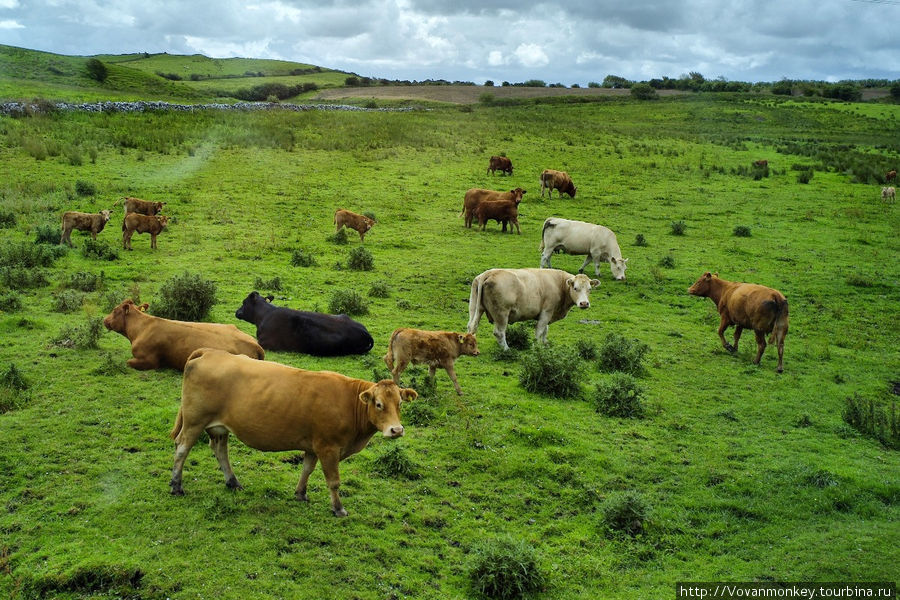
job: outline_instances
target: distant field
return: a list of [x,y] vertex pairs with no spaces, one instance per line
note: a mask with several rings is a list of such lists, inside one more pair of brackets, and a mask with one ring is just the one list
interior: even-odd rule
[[[344,87],[338,89],[320,90],[313,99],[330,100],[338,100],[356,98],[386,100],[423,100],[461,104],[471,104],[479,102],[484,94],[489,94],[498,100],[569,96],[582,97],[630,97],[630,90],[624,89],[590,88],[566,88],[503,86],[423,85],[400,86]],[[659,96],[672,96],[685,94],[676,90],[659,90]]]

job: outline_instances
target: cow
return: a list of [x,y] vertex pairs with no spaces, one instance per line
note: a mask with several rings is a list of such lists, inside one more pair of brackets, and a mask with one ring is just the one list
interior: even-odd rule
[[73,229],[90,232],[93,241],[97,239],[97,234],[101,232],[111,217],[111,210],[105,209],[97,213],[86,213],[74,211],[68,211],[63,214],[62,220],[60,244],[64,243],[73,247],[70,237]]
[[881,193],[882,200],[895,200],[895,187],[883,187]]
[[753,166],[759,168],[764,168],[768,167],[768,162],[765,158],[760,160],[756,160],[753,162]]
[[583,273],[589,262],[594,261],[595,275],[599,276],[599,266],[601,262],[608,262],[613,276],[616,280],[624,281],[628,259],[623,259],[615,234],[606,227],[585,222],[555,218],[547,218],[543,224],[542,237],[540,248],[542,252],[540,267],[551,268],[551,255],[557,250],[574,255],[587,254],[578,272]]
[[429,376],[433,378],[437,367],[445,368],[459,396],[463,393],[458,383],[454,367],[455,360],[462,355],[478,356],[479,352],[475,335],[468,333],[464,334],[444,331],[429,331],[407,328],[397,328],[390,337],[388,350],[384,358],[385,363],[392,373],[393,381],[399,385],[399,376],[409,364],[426,363],[429,367]]
[[161,212],[166,203],[165,202],[147,201],[132,197],[125,197],[123,200],[123,204],[126,215],[130,213],[136,213],[151,216],[158,214]]
[[526,192],[523,188],[518,187],[507,192],[503,192],[477,188],[472,188],[467,191],[464,198],[464,205],[459,217],[465,216],[465,227],[471,228],[472,223],[475,211],[482,201],[499,201],[504,200],[519,203]]
[[507,227],[509,223],[509,233],[512,233],[513,225],[521,236],[521,232],[518,220],[518,208],[519,200],[510,201],[508,200],[488,200],[481,202],[475,210],[475,215],[483,232],[488,221],[493,219],[502,225],[502,231],[506,233]]
[[246,445],[261,451],[304,450],[303,465],[295,496],[296,500],[308,502],[307,483],[316,463],[320,460],[331,498],[331,511],[338,517],[348,516],[339,497],[339,461],[362,450],[375,433],[380,431],[385,438],[400,438],[405,432],[400,420],[400,405],[418,397],[413,389],[403,389],[387,379],[374,383],[326,371],[308,371],[266,361],[256,361],[211,348],[201,348],[190,356],[185,367],[180,408],[170,435],[175,441],[174,463],[170,485],[172,495],[184,496],[182,484],[183,467],[189,452],[204,430],[209,434],[210,446],[225,477],[226,488],[242,489],[231,467],[228,457],[228,436],[231,432]]
[[128,366],[138,370],[149,370],[168,367],[181,371],[192,352],[201,347],[217,348],[231,353],[247,355],[251,358],[261,360],[265,357],[264,349],[249,335],[241,331],[235,325],[178,321],[153,316],[146,313],[147,304],[137,305],[130,299],[125,299],[102,321],[106,329],[119,333],[130,340],[133,358],[127,361]]
[[[781,292],[761,285],[728,281],[719,278],[717,273],[705,272],[688,290],[688,294],[710,298],[716,305],[721,318],[718,332],[723,348],[732,353],[736,353],[743,328],[753,329],[757,344],[757,353],[753,362],[758,365],[766,346],[765,334],[771,334],[768,342],[777,344],[778,356],[777,373],[783,373],[783,354],[784,340],[788,330],[788,302]],[[725,329],[735,324],[734,345],[729,344],[724,337]]]
[[585,310],[590,307],[589,294],[592,288],[601,285],[599,280],[588,278],[585,274],[572,275],[562,270],[525,268],[521,269],[491,269],[480,274],[472,281],[469,308],[468,333],[475,334],[482,314],[486,314],[489,321],[494,324],[493,334],[504,351],[509,349],[506,339],[506,329],[508,324],[521,321],[536,320],[536,340],[541,343],[546,343],[549,324],[564,318],[573,305]]
[[244,300],[241,306],[235,313],[236,318],[252,323],[257,326],[256,334],[259,344],[267,350],[299,352],[319,356],[336,356],[367,353],[374,345],[373,339],[364,326],[346,315],[334,315],[296,310],[271,304],[273,296],[264,297],[254,290]]
[[496,170],[498,170],[511,176],[513,173],[513,166],[509,158],[500,156],[492,156],[489,160],[489,166],[487,171],[493,175]]
[[160,215],[149,216],[138,213],[130,213],[125,216],[122,223],[123,237],[123,249],[132,250],[131,239],[134,233],[149,233],[151,237],[151,249],[157,249],[156,237],[168,225],[168,216]]
[[889,183],[895,179],[897,175],[897,171],[895,169],[888,171],[885,176],[886,183]]
[[358,214],[344,209],[339,209],[335,212],[334,219],[334,223],[336,226],[336,234],[343,226],[356,230],[359,234],[361,242],[363,242],[365,234],[376,224],[375,220],[367,216]]
[[541,174],[540,178],[541,182],[541,197],[543,197],[545,187],[548,191],[548,197],[552,197],[552,190],[557,189],[560,198],[565,191],[573,199],[576,195],[576,188],[567,172],[553,170],[549,169],[545,169]]

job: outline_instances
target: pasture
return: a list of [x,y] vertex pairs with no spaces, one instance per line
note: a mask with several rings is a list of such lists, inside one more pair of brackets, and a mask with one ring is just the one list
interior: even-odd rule
[[[891,407],[900,378],[899,207],[881,202],[879,183],[852,171],[861,154],[879,173],[900,161],[900,106],[833,111],[828,103],[785,103],[757,97],[694,95],[641,103],[626,99],[586,104],[532,102],[510,107],[444,107],[407,112],[55,114],[0,121],[0,249],[7,258],[34,244],[39,232],[58,229],[63,210],[97,211],[130,196],[166,202],[170,223],[151,252],[147,235],[135,235],[132,252],[121,250],[121,206],[98,238],[115,255],[110,261],[83,254],[88,235],[73,232],[74,247],[39,269],[45,281],[7,277],[0,316],[0,399],[0,596],[16,598],[475,598],[471,574],[485,547],[508,538],[534,549],[543,582],[534,598],[672,598],[676,581],[896,581],[900,554],[900,458],[895,450],[855,430],[841,418],[849,397]],[[421,366],[402,375],[421,397],[404,408],[405,437],[395,441],[374,437],[366,449],[341,464],[341,495],[349,518],[332,517],[322,472],[311,475],[308,504],[294,501],[299,453],[261,453],[231,439],[231,462],[245,490],[229,492],[206,444],[195,446],[184,469],[186,497],[169,496],[173,443],[168,437],[179,405],[181,373],[122,369],[131,352],[125,337],[104,331],[94,348],[70,347],[63,329],[87,326],[127,296],[155,307],[163,282],[187,272],[214,281],[218,292],[209,320],[256,331],[233,315],[250,290],[274,294],[278,305],[326,312],[335,290],[357,290],[368,303],[368,314],[356,316],[376,339],[370,354],[333,359],[270,351],[267,360],[370,379],[388,376],[382,357],[395,327],[465,331],[471,278],[491,267],[538,267],[541,223],[550,215],[610,226],[629,262],[625,283],[602,270],[589,307],[549,326],[551,348],[601,345],[611,332],[645,344],[642,418],[608,417],[595,409],[596,386],[611,379],[593,360],[577,360],[579,397],[559,398],[526,392],[519,382],[525,351],[501,356],[485,319],[477,330],[481,355],[456,361],[462,398],[441,370],[431,394]],[[688,296],[687,288],[705,271],[777,288],[791,304],[783,374],[776,374],[774,347],[755,366],[753,337],[746,333],[736,356],[723,351],[716,334],[719,316],[710,300]],[[465,229],[459,215],[466,188],[513,189],[528,190],[519,208],[522,235]],[[374,214],[378,224],[364,238],[375,269],[349,270],[348,253],[361,244],[353,231],[346,246],[329,241],[336,208]],[[538,175],[544,167],[568,171],[578,188],[577,198],[540,198]],[[64,313],[60,296],[91,274],[98,282]],[[485,175],[489,156],[502,153],[513,159],[514,176]],[[638,499],[627,528],[610,518],[622,496]],[[575,272],[584,257],[559,255],[552,266]],[[750,164],[767,158],[770,174],[755,180]],[[291,265],[296,250],[316,259],[313,266]],[[388,290],[388,297],[368,296],[373,286]]]

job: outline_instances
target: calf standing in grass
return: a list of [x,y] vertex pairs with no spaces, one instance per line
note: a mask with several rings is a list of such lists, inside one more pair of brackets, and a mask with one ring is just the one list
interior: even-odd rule
[[882,200],[889,200],[893,201],[895,198],[895,187],[883,187],[881,193]]
[[63,214],[62,219],[62,232],[59,244],[73,245],[70,238],[73,229],[90,232],[93,241],[97,239],[97,234],[103,230],[106,224],[110,220],[111,214],[111,210],[106,209],[96,213],[86,213],[74,211],[68,211]]
[[123,203],[125,214],[134,213],[142,214],[152,216],[160,213],[165,205],[165,202],[147,201],[132,197],[124,197]]
[[334,223],[336,226],[336,234],[343,226],[356,230],[359,234],[362,243],[364,240],[364,235],[376,224],[375,220],[367,216],[358,214],[344,209],[338,209],[334,216]]
[[[718,278],[718,274],[706,272],[687,290],[690,294],[711,299],[717,306],[721,319],[718,334],[725,349],[733,353],[737,352],[738,343],[744,328],[752,329],[756,335],[757,351],[754,363],[758,365],[766,346],[765,334],[771,334],[768,343],[777,343],[778,357],[777,373],[783,372],[783,353],[784,339],[788,330],[788,303],[783,294],[777,290],[756,284],[733,282]],[[735,325],[734,340],[733,346],[726,341],[723,333],[730,325]]]
[[384,357],[384,361],[392,373],[393,381],[399,385],[399,376],[409,364],[425,363],[429,365],[429,376],[433,378],[437,367],[441,367],[446,370],[458,394],[462,396],[462,391],[458,383],[454,368],[455,360],[462,355],[479,356],[475,335],[468,333],[464,334],[442,331],[428,331],[406,328],[398,328],[392,333],[387,353]]
[[123,249],[132,250],[131,239],[134,233],[149,233],[151,237],[151,249],[157,249],[156,239],[157,235],[167,226],[168,216],[160,215],[149,216],[137,213],[129,213],[124,218],[122,227],[123,233]]

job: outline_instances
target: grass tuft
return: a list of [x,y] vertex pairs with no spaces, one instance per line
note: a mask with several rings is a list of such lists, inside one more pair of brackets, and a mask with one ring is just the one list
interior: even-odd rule
[[469,579],[476,594],[483,597],[498,600],[509,600],[523,598],[540,591],[545,584],[546,579],[539,565],[539,556],[533,545],[525,541],[508,536],[501,537],[482,541],[473,547],[470,560]]

